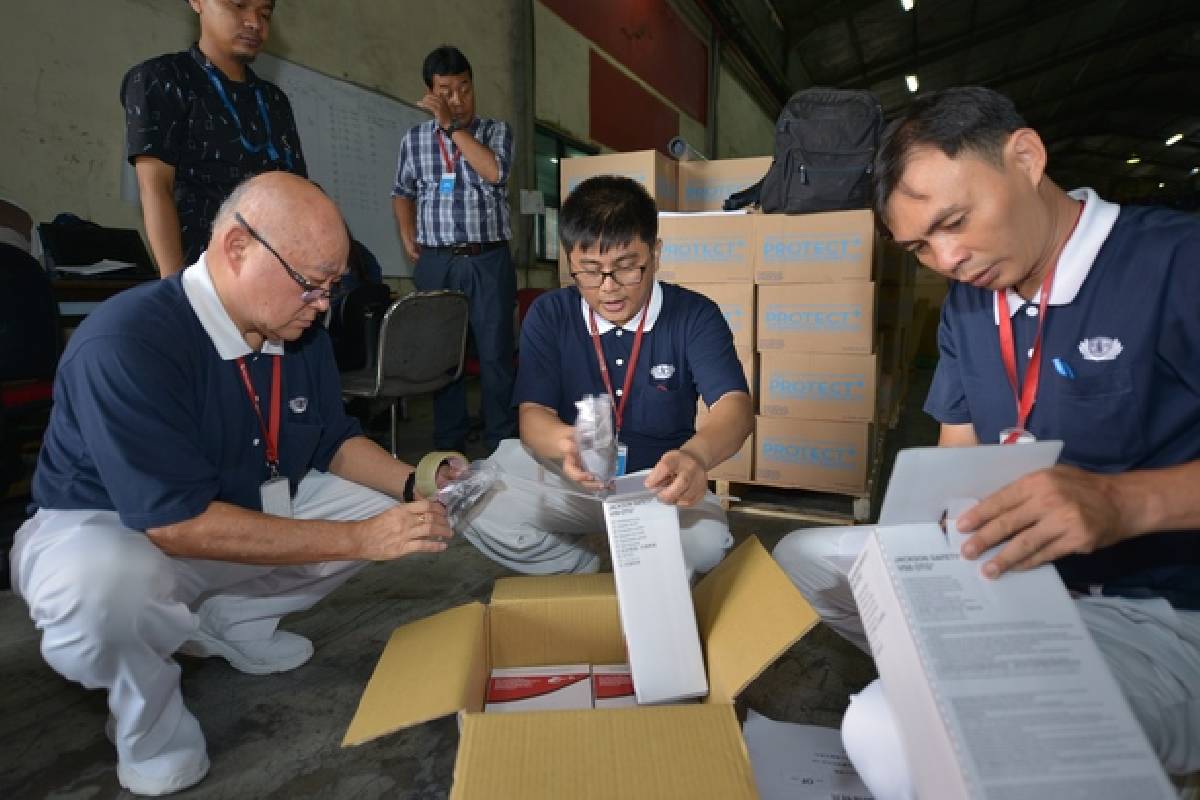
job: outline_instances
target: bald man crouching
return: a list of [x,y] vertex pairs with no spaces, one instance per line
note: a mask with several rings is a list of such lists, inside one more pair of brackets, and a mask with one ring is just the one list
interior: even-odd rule
[[203,779],[209,765],[201,727],[182,702],[175,654],[222,657],[242,672],[265,674],[298,668],[314,651],[308,639],[276,629],[282,616],[311,607],[368,562],[444,550],[451,534],[442,505],[432,501],[399,502],[412,469],[367,439],[344,411],[330,341],[316,320],[328,307],[329,295],[345,268],[349,244],[338,210],[311,182],[286,173],[268,173],[241,184],[219,210],[207,252],[180,275],[119,294],[95,310],[72,336],[55,380],[53,412],[32,484],[36,513],[17,532],[11,557],[14,583],[42,634],[41,651],[51,668],[86,687],[107,689],[120,784],[138,794],[157,795],[185,789]]

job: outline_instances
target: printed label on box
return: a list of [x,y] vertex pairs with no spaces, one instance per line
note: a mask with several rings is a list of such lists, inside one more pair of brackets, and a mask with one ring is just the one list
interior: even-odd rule
[[591,672],[588,664],[537,667],[499,668],[493,671],[488,683],[485,712],[563,709],[585,709],[593,707],[590,682]]

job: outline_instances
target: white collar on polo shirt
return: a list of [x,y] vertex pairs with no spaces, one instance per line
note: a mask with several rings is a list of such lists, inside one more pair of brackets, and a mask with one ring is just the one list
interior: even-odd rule
[[[206,254],[202,254],[196,263],[186,268],[182,276],[182,286],[189,302],[222,359],[228,361],[252,354],[252,350],[230,317],[216,292],[206,261]],[[284,352],[284,344],[264,341],[260,353],[281,356]]]
[[[1110,233],[1117,219],[1120,209],[1119,205],[1102,199],[1090,187],[1068,191],[1069,197],[1086,202],[1078,224],[1068,240],[1059,258],[1048,304],[1052,306],[1063,306],[1073,302],[1089,272],[1100,249]],[[1027,302],[1013,289],[1009,287],[1006,291],[1009,315],[1014,315]],[[999,306],[994,300],[993,305],[995,323],[999,324]],[[1029,302],[1036,304],[1040,302],[1041,288]]]
[[[644,330],[648,331],[652,329],[661,310],[662,304],[662,291],[659,282],[655,279],[650,299]],[[596,318],[598,334],[604,335],[616,326],[597,313]],[[625,331],[636,333],[642,313],[640,310],[636,316],[622,326]],[[586,325],[590,328],[591,308],[581,294],[581,311]]]

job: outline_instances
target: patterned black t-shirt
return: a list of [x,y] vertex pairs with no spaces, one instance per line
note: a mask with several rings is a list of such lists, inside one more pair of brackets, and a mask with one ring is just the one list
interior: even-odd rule
[[156,57],[132,68],[122,81],[121,96],[126,114],[126,154],[131,164],[141,155],[152,156],[175,167],[174,195],[180,222],[185,266],[194,262],[206,247],[213,219],[221,203],[243,179],[266,171],[285,170],[308,177],[291,106],[285,94],[275,84],[259,78],[248,68],[245,83],[231,81],[212,65],[195,45],[190,50]]

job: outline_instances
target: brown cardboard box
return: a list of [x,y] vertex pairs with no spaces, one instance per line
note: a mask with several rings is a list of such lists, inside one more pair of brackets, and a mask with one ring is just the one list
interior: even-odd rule
[[870,353],[874,351],[874,318],[875,284],[867,282],[847,282],[834,284],[808,284],[761,286],[757,288],[757,306],[756,346],[761,353],[776,350],[833,353]]
[[769,156],[760,157],[680,162],[678,167],[679,179],[679,211],[695,211],[720,210],[727,197],[756,183],[764,177],[774,159]]
[[[756,324],[755,305],[755,286],[749,283],[731,284],[717,283],[713,284],[681,283],[684,287],[703,295],[714,301],[719,307],[733,334],[735,348],[753,350]],[[752,378],[751,371],[747,370],[747,380]],[[748,360],[738,353],[743,362]]]
[[641,183],[655,200],[659,211],[675,211],[678,207],[678,162],[654,149],[634,152],[573,157],[560,161],[560,201],[564,201],[577,185],[587,178],[599,175],[618,175],[631,178]]
[[872,211],[864,209],[798,215],[776,214],[752,214],[755,228],[755,282],[760,284],[799,283],[829,283],[845,281],[870,281],[873,277],[873,258],[878,249]]
[[807,353],[781,353],[763,353],[760,359],[759,406],[762,416],[801,418],[819,420],[868,422],[875,420],[878,375],[878,361],[875,355],[839,355]]
[[713,212],[692,214],[664,213],[659,214],[659,236],[663,244],[658,273],[659,279],[682,284],[705,283],[752,283],[754,273],[753,214]]
[[489,605],[473,602],[400,627],[393,632],[366,687],[342,744],[355,745],[458,712],[462,724],[450,800],[546,800],[589,796],[630,798],[707,797],[737,800],[757,798],[754,778],[733,706],[734,699],[750,681],[815,625],[819,618],[759,542],[752,536],[700,581],[692,592],[698,627],[703,641],[711,693],[701,703],[633,708],[481,714],[490,668],[575,662],[620,663],[625,657],[612,574],[503,578],[496,581]]
[[760,416],[756,419],[754,475],[756,481],[780,485],[848,494],[861,494],[865,492],[872,454],[870,445],[872,427],[870,423],[831,422]]

